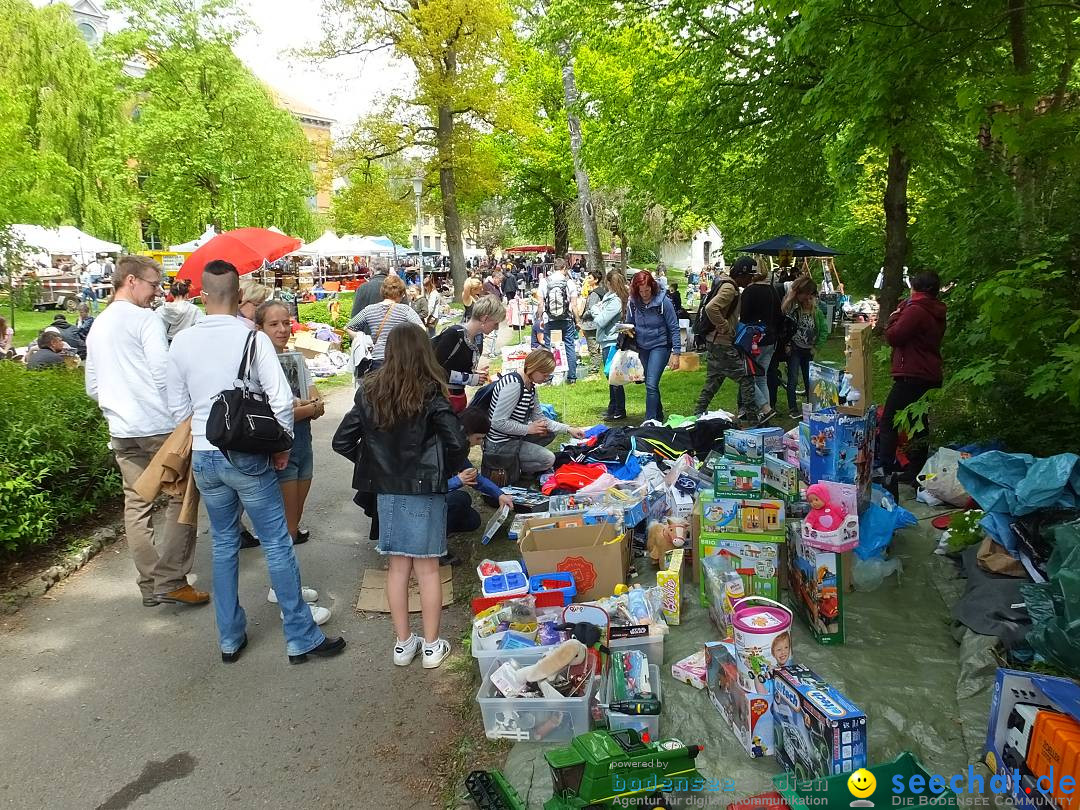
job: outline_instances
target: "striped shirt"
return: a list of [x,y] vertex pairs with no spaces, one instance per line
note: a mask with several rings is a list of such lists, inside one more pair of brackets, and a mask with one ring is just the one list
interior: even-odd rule
[[496,382],[489,407],[489,417],[492,424],[487,436],[488,444],[498,445],[513,439],[520,439],[526,437],[529,425],[533,421],[542,420],[546,423],[548,432],[557,433],[569,430],[568,425],[543,417],[535,386],[526,386],[521,375],[517,373],[510,373],[502,377]]
[[393,328],[404,323],[414,323],[423,327],[420,317],[408,304],[379,302],[365,307],[347,323],[346,328],[354,332],[363,331],[373,338],[374,344],[372,359],[380,362],[384,360],[386,341]]

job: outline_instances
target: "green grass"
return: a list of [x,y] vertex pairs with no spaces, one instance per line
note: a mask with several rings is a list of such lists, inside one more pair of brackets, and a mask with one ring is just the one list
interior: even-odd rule
[[69,322],[74,323],[77,319],[77,313],[68,313],[61,310],[48,310],[41,312],[30,310],[16,310],[14,324],[11,323],[12,318],[10,310],[6,305],[0,311],[0,317],[4,317],[8,322],[9,326],[14,326],[14,334],[15,345],[20,347],[28,344],[37,338],[42,329],[51,324],[56,315],[63,314],[68,318]]

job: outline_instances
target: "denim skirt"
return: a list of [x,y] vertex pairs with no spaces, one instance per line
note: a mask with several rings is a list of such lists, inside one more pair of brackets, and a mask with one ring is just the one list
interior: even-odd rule
[[377,503],[379,526],[379,538],[376,550],[382,555],[396,555],[420,558],[444,556],[447,548],[446,523],[446,494],[419,495],[377,494]]

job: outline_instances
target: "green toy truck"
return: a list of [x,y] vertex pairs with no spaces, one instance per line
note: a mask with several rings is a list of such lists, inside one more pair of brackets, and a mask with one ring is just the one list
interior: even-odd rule
[[[545,810],[597,810],[626,805],[627,801],[638,807],[654,807],[664,805],[663,790],[675,784],[690,784],[702,778],[694,765],[702,746],[687,746],[675,739],[664,739],[656,742],[644,740],[635,729],[615,731],[594,731],[576,737],[568,747],[552,750],[544,755],[551,770],[554,794],[544,805]],[[469,795],[480,810],[526,810],[526,805],[500,772],[475,771],[465,780]]]

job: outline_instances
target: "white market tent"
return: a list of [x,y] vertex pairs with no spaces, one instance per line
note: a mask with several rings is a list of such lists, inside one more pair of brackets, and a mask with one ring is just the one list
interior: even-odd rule
[[305,244],[298,250],[291,255],[308,256],[345,256],[348,251],[343,247],[341,239],[331,230],[326,230],[321,236],[312,242]]
[[216,236],[217,232],[213,226],[207,226],[206,230],[202,235],[191,241],[176,245],[170,246],[169,250],[173,252],[192,253],[204,244]]
[[29,247],[42,254],[57,255],[69,255],[83,262],[92,261],[98,253],[120,253],[122,249],[121,245],[102,240],[86,233],[73,226],[60,226],[56,228],[47,228],[35,225],[17,225],[10,226],[16,236]]

